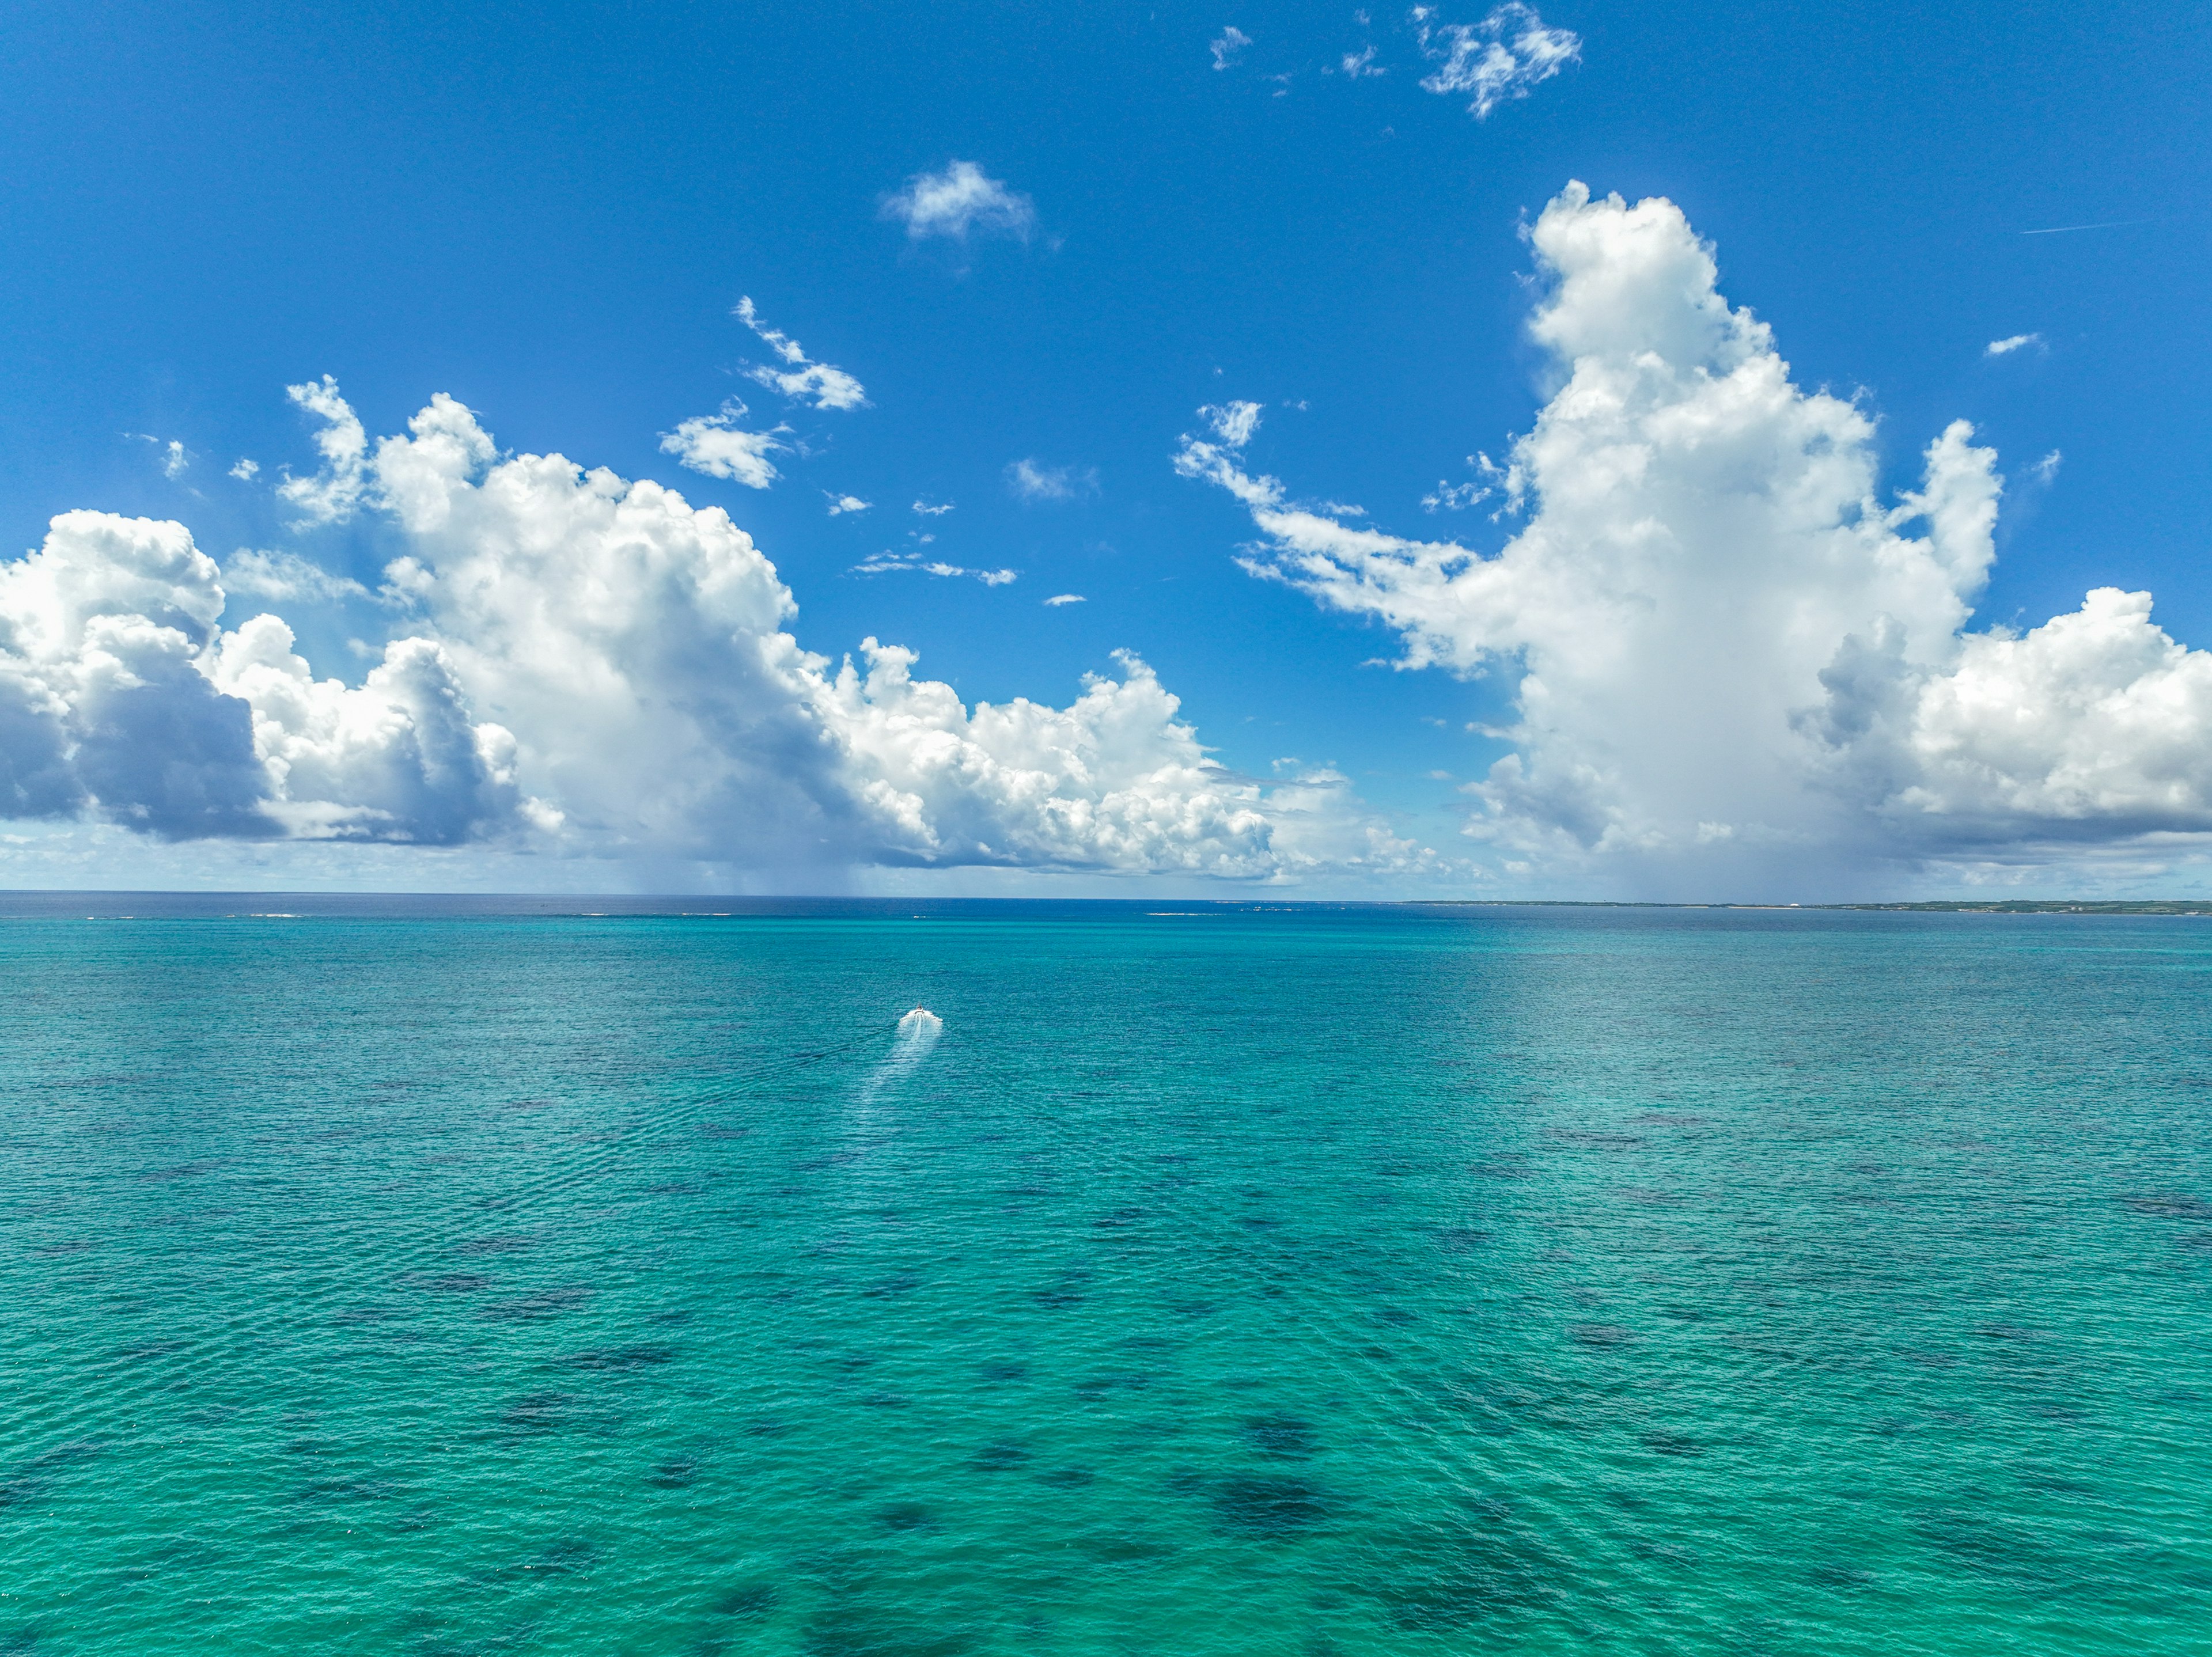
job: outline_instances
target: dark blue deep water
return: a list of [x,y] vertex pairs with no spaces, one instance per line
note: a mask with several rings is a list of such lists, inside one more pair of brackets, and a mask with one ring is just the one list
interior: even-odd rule
[[690,917],[616,902],[76,897],[0,902],[0,1652],[896,1654],[1654,1653],[2186,1653],[2212,1642],[2212,920],[1688,911],[692,901]]

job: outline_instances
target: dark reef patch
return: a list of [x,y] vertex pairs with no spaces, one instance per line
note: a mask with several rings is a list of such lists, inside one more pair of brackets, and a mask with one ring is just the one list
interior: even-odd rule
[[590,1289],[571,1284],[480,1307],[477,1316],[489,1320],[533,1321],[553,1318],[582,1305],[591,1296]]
[[970,1456],[967,1464],[971,1470],[987,1472],[1007,1472],[1024,1466],[1032,1460],[1032,1453],[1024,1446],[1013,1440],[998,1440],[981,1447]]
[[1634,1338],[1632,1332],[1621,1326],[1602,1323],[1583,1323],[1571,1326],[1568,1331],[1569,1338],[1577,1344],[1589,1348],[1601,1350],[1620,1348],[1631,1344]]
[[1295,1477],[1237,1476],[1220,1480],[1209,1493],[1208,1502],[1218,1527],[1233,1533],[1261,1538],[1287,1538],[1310,1530],[1328,1518],[1332,1505],[1327,1494],[1314,1482]]
[[1287,1414],[1248,1417],[1241,1425],[1243,1435],[1257,1454],[1272,1459],[1300,1460],[1311,1458],[1318,1446],[1314,1423],[1303,1418]]
[[623,1372],[665,1364],[677,1360],[677,1349],[664,1345],[643,1344],[625,1347],[587,1350],[559,1359],[562,1366],[583,1370]]

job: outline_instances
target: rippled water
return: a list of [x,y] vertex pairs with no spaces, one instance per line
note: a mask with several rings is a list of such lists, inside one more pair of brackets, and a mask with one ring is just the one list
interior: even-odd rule
[[[2212,922],[1621,911],[1480,911],[757,904],[731,916],[497,914],[498,907],[287,901],[299,919],[222,918],[245,903],[11,900],[0,934],[0,1651],[912,1654],[2184,1652],[2212,1642]],[[929,1041],[897,1024],[917,1005],[944,1021]]]

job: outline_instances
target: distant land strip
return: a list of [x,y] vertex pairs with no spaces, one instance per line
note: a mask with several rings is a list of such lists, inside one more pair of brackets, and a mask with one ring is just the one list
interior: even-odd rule
[[1662,902],[1644,901],[1468,899],[1408,900],[1409,904],[1424,907],[1577,907],[1741,910],[1789,910],[2018,914],[2159,915],[2212,917],[2212,900],[2075,901],[2072,900],[1939,901],[1814,904],[1758,904],[1721,902]]

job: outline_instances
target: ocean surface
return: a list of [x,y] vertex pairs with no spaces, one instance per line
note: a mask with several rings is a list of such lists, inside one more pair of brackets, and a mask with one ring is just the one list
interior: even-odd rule
[[0,1652],[90,1653],[1048,1654],[2184,1653],[2212,1645],[2212,920],[1831,913],[874,902],[590,901],[0,897]]

